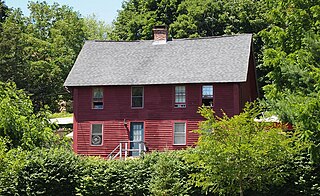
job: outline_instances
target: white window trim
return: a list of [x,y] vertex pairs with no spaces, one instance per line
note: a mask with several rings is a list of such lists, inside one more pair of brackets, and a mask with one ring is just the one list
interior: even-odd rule
[[[143,109],[144,107],[144,86],[132,86],[131,89],[131,98],[130,96],[131,100],[131,109]],[[135,87],[141,87],[142,89],[142,107],[133,107],[132,99],[133,97],[132,92],[132,88],[134,88]]]
[[[177,146],[186,145],[187,136],[186,131],[187,127],[187,123],[186,122],[176,121],[178,122],[174,122],[173,125],[173,145]],[[182,143],[176,144],[175,141],[175,124],[184,124],[184,143]]]
[[[103,123],[93,123],[91,124],[90,125],[90,146],[103,146],[104,136],[103,137],[104,133],[103,135],[104,131],[104,127]],[[92,135],[93,125],[97,125],[95,124],[100,124],[101,126],[101,138],[102,140],[100,145],[96,145],[92,144]]]

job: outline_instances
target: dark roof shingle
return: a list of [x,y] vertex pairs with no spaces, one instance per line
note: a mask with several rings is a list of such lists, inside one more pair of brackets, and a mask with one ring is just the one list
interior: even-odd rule
[[138,85],[161,84],[198,83],[244,82],[246,81],[247,77],[252,36],[251,34],[241,34],[243,35],[214,37],[193,39],[181,39],[167,42],[166,44],[154,45],[152,40],[146,41],[122,42],[117,42],[87,41],[84,45],[77,59],[64,84],[66,86],[85,86],[108,85]]

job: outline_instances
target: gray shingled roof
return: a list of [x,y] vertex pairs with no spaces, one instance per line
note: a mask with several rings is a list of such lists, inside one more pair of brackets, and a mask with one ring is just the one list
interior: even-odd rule
[[64,86],[84,86],[107,85],[137,85],[160,84],[199,83],[243,82],[247,80],[247,75],[252,37],[251,33],[242,35],[215,37],[192,39],[182,39],[169,41],[165,44],[159,45],[154,45],[152,40],[145,41],[125,42],[119,42],[87,41],[84,45],[76,61],[65,82]]

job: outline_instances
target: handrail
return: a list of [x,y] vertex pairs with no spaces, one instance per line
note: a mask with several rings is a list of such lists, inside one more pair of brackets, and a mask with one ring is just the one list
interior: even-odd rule
[[[118,157],[118,155],[121,161],[122,159],[122,155],[124,152],[124,159],[125,161],[128,156],[128,152],[139,152],[139,154],[138,156],[145,153],[146,151],[146,146],[144,141],[120,141],[120,142],[114,149],[107,157],[108,158],[112,160]],[[133,143],[137,143],[139,144],[139,148],[137,149],[132,149],[131,150],[130,145],[128,149],[128,144],[130,144]],[[117,151],[118,151],[114,156],[112,155]]]
[[[120,148],[121,143],[117,145],[114,149],[107,157],[107,158],[112,159],[112,156],[115,151],[119,148]],[[117,152],[116,156],[118,154]]]

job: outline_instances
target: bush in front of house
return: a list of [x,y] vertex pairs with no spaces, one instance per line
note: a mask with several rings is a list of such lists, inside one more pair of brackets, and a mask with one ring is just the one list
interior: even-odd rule
[[83,159],[80,173],[79,185],[76,192],[80,195],[199,195],[201,189],[195,187],[189,183],[188,178],[189,173],[192,171],[192,167],[183,161],[183,155],[184,151],[168,151],[166,152],[154,152],[146,155],[138,159],[130,159],[126,161],[120,161],[116,160],[112,161],[106,161],[102,159],[94,157],[88,157]]
[[76,195],[76,188],[78,181],[78,170],[80,162],[80,157],[76,156],[73,152],[68,149],[62,148],[54,148],[52,149],[35,149],[31,151],[25,151],[17,149],[12,149],[5,154],[4,163],[4,170],[0,174],[0,195]]
[[[22,150],[20,148],[8,150],[6,148],[5,141],[0,140],[0,195],[211,195],[215,194],[208,192],[201,192],[201,188],[196,186],[190,180],[190,174],[199,172],[196,166],[185,161],[185,155],[194,153],[194,149],[179,151],[155,152],[146,155],[141,158],[124,161],[115,160],[111,161],[96,157],[87,157],[76,155],[69,149],[64,148],[44,149],[35,149],[31,151]],[[316,183],[320,176],[319,168],[314,167],[306,162],[309,160],[297,161],[291,168],[288,164],[286,170],[294,170],[303,165],[310,169],[301,169],[298,176],[292,176],[283,184],[268,184],[269,190],[264,192],[245,190],[245,195],[266,195],[283,193],[285,195],[317,195],[319,192],[319,187]]]
[[183,151],[154,152],[146,155],[138,159],[132,159],[125,161],[114,160],[110,161],[97,157],[87,157],[76,155],[69,149],[64,148],[42,149],[35,149],[31,151],[27,151],[20,149],[12,149],[7,151],[4,144],[1,149],[0,172],[0,195],[86,195],[183,195],[199,195],[198,189],[192,186],[188,181],[188,175],[193,169],[183,161]]

